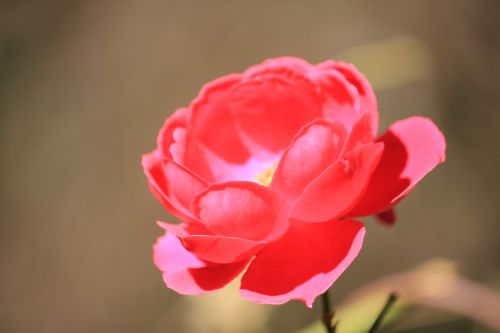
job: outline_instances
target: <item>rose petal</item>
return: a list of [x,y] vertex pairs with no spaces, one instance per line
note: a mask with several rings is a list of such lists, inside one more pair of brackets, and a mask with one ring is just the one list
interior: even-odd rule
[[162,222],[156,222],[160,227],[172,233],[180,239],[185,249],[199,258],[214,263],[231,263],[248,259],[255,255],[259,251],[268,243],[232,237],[217,236],[213,235],[200,223],[191,223],[173,224]]
[[160,221],[157,221],[157,225],[165,230],[170,232],[179,238],[181,238],[192,235],[212,235],[202,224],[198,222],[192,223],[184,223],[176,224],[168,223]]
[[333,123],[338,122],[342,123],[349,132],[353,124],[360,118],[360,105],[359,96],[355,87],[340,73],[334,69],[322,68],[318,68],[316,71],[311,73],[310,76],[318,86],[320,90],[325,97],[325,103],[322,112],[325,119]]
[[350,220],[310,224],[294,221],[285,235],[277,242],[269,245],[259,253],[250,265],[242,279],[240,295],[244,298],[257,303],[276,304],[282,304],[293,299],[302,300],[310,308],[316,297],[326,291],[354,260],[361,248],[365,230],[361,222]]
[[163,161],[164,171],[168,186],[168,193],[170,197],[181,205],[185,210],[189,211],[190,202],[204,189],[209,185],[207,183],[185,168],[172,161]]
[[171,160],[163,160],[159,149],[147,154],[142,157],[142,165],[152,192],[166,209],[184,221],[192,221],[193,215],[189,210],[189,204],[192,199],[208,185],[206,183],[188,170]]
[[244,163],[250,156],[248,150],[243,144],[241,140],[235,123],[228,108],[232,89],[234,85],[240,81],[240,74],[233,74],[215,80],[205,85],[197,97],[190,105],[191,113],[191,117],[188,130],[192,138],[188,143],[186,159],[186,166],[209,180],[213,180],[210,173],[210,160],[200,159],[208,157],[203,154],[203,150],[208,149],[221,159],[231,163]]
[[369,114],[371,119],[371,133],[376,137],[379,124],[379,117],[376,97],[370,84],[366,78],[357,70],[355,66],[349,63],[337,62],[330,60],[317,65],[324,69],[333,69],[342,74],[349,83],[356,88],[357,93],[360,105],[359,106],[359,115]]
[[296,202],[290,214],[292,218],[310,222],[321,222],[340,217],[347,211],[354,206],[364,193],[373,170],[375,169],[382,154],[383,148],[383,144],[379,143],[371,143],[362,146],[358,149],[348,153],[343,160],[337,162],[329,167],[309,185],[305,189]]
[[281,236],[286,230],[288,224],[284,200],[272,189],[249,182],[229,182],[225,183],[212,185],[195,199],[193,203],[193,211],[197,213],[201,222],[215,235],[234,237],[252,240],[271,240]]
[[283,155],[277,168],[272,180],[271,186],[293,198],[299,196],[303,189],[314,179],[329,166],[337,160],[342,150],[347,133],[344,127],[338,123],[332,124],[322,120],[316,120],[302,128]]
[[182,220],[188,220],[192,219],[191,214],[187,213],[183,207],[174,203],[168,195],[168,186],[161,162],[162,158],[161,153],[157,150],[142,156],[142,164],[144,172],[147,178],[147,181],[151,191],[160,203],[171,213]]
[[231,112],[240,129],[240,133],[245,141],[261,147],[272,152],[279,152],[284,150],[298,131],[302,126],[320,116],[323,104],[323,100],[317,89],[316,85],[311,82],[295,64],[288,66],[289,62],[278,65],[271,62],[267,62],[258,66],[261,69],[254,67],[244,74],[244,79],[233,88],[231,95]]
[[159,238],[153,249],[154,253],[153,260],[158,269],[163,272],[163,280],[168,287],[182,294],[189,295],[196,295],[219,289],[225,286],[239,274],[247,265],[248,261],[241,261],[237,263],[229,264],[218,264],[208,263],[196,257],[185,249],[178,238],[172,234],[167,232],[167,234]]
[[379,141],[384,143],[385,147],[381,160],[370,181],[367,189],[363,197],[353,210],[348,213],[349,216],[361,216],[375,214],[387,210],[407,195],[426,174],[445,160],[446,143],[443,134],[431,120],[423,117],[414,117],[394,123]]
[[182,132],[186,134],[186,130],[187,120],[189,116],[189,110],[182,108],[177,110],[170,116],[166,120],[157,137],[157,146],[163,158],[168,158],[180,163],[184,162],[185,145],[186,141],[186,135],[180,135],[178,134]]
[[249,259],[259,252],[263,248],[268,244],[266,242],[262,242],[231,237],[204,235],[192,235],[181,238],[186,249],[201,259],[216,263],[231,263]]
[[344,153],[350,152],[358,147],[367,143],[374,142],[375,138],[371,132],[372,124],[372,117],[368,114],[364,114],[353,126],[349,135],[346,143],[344,146]]
[[265,60],[263,63],[249,67],[244,73],[246,77],[252,77],[261,76],[267,74],[271,74],[289,71],[291,76],[294,73],[298,73],[304,76],[308,74],[312,70],[314,70],[314,66],[310,64],[306,61],[300,58],[293,57],[289,56],[279,57]]

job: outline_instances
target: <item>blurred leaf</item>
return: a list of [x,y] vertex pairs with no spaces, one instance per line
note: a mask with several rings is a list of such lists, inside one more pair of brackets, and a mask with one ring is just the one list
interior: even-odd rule
[[[382,308],[390,292],[397,292],[400,298],[389,313],[384,322],[385,326],[403,315],[410,305],[424,305],[471,319],[493,330],[500,332],[500,297],[496,292],[460,276],[455,264],[451,261],[446,259],[434,259],[423,264],[412,270],[389,276],[364,286],[353,293],[338,308],[334,320],[339,321],[338,329],[339,333],[347,332],[352,333],[367,332],[369,328]],[[322,332],[323,328],[318,322],[297,332],[298,333],[311,333]]]
[[361,72],[365,74],[373,86],[375,90],[391,89],[408,83],[428,78],[431,74],[433,59],[432,55],[428,46],[418,39],[410,36],[400,36],[375,43],[360,45],[343,51],[336,55],[335,59],[351,62],[356,65]]
[[[339,307],[336,311],[334,321],[339,321],[337,328],[337,332],[362,333],[367,333],[385,304],[388,294],[380,292],[367,295],[364,297],[347,305]],[[402,314],[406,308],[405,304],[398,300],[384,319],[383,325],[386,325],[392,322]],[[297,333],[322,333],[324,329],[323,325],[319,322],[317,322],[301,330],[297,331]]]

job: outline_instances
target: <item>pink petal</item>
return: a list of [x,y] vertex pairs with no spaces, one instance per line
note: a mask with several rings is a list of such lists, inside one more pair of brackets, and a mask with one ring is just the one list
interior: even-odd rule
[[279,60],[269,61],[254,67],[244,73],[244,79],[233,88],[231,103],[231,113],[239,127],[244,140],[272,152],[283,151],[302,126],[320,116],[323,105],[323,100],[317,90],[317,86],[307,78],[301,65],[297,65],[297,61]]
[[193,211],[197,213],[201,222],[215,235],[234,237],[252,240],[271,240],[281,236],[288,226],[287,213],[283,200],[276,192],[269,188],[261,186],[251,182],[230,182],[211,185],[205,192],[201,193],[193,203]]
[[370,181],[367,189],[362,199],[353,210],[348,213],[349,216],[361,216],[374,214],[387,210],[407,195],[425,175],[445,160],[446,143],[443,134],[431,120],[423,117],[414,117],[394,123],[379,141],[384,143],[385,147],[381,160]]
[[142,163],[148,182],[153,193],[166,209],[181,219],[187,221],[192,220],[193,215],[189,210],[189,204],[192,199],[208,185],[206,183],[188,170],[171,160],[164,160],[159,150],[156,150],[148,154],[145,154],[142,159]]
[[298,197],[304,188],[323,171],[337,160],[344,144],[345,139],[347,135],[345,128],[339,123],[332,124],[322,120],[316,120],[302,128],[283,155],[277,168],[272,180],[271,186],[293,198]]
[[257,303],[276,304],[282,304],[291,300],[301,300],[310,308],[316,297],[326,291],[354,260],[361,248],[365,230],[362,223],[352,220],[338,221],[311,224],[297,221],[292,222],[288,232],[281,239],[262,250],[251,264],[242,279],[240,294],[244,298]]
[[337,162],[329,167],[317,178],[308,186],[297,200],[291,212],[290,217],[309,222],[321,222],[340,217],[347,211],[353,207],[362,196],[373,171],[376,167],[382,154],[383,148],[383,144],[379,143],[369,143],[347,154],[344,159]]
[[167,234],[159,238],[153,249],[154,253],[153,260],[158,269],[163,272],[163,279],[167,286],[181,294],[190,295],[196,295],[219,289],[225,286],[239,274],[247,265],[248,261],[243,261],[231,264],[218,264],[208,263],[196,257],[185,249],[178,238],[172,234],[167,232]]

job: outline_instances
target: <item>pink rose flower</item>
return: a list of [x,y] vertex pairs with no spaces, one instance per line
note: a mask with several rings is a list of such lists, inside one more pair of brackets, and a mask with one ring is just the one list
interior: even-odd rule
[[163,279],[168,287],[182,294],[195,295],[222,288],[246,269],[241,281],[240,297],[259,303],[280,304],[296,299],[311,307],[316,297],[326,291],[351,263],[361,249],[365,228],[354,218],[376,214],[386,223],[393,223],[395,215],[391,208],[408,194],[425,175],[445,159],[445,138],[431,120],[415,116],[395,123],[382,136],[378,136],[378,115],[376,98],[369,83],[351,64],[329,61],[314,65],[297,58],[277,58],[249,68],[241,74],[228,75],[206,84],[189,107],[180,109],[167,119],[158,136],[156,150],[143,156],[142,164],[152,192],[167,210],[184,222],[180,224],[158,223],[166,232],[154,245],[154,262],[163,274]]

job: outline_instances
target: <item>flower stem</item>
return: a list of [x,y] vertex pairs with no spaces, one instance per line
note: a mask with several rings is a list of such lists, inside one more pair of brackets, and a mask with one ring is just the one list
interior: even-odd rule
[[322,301],[322,321],[326,329],[327,333],[335,333],[335,326],[332,326],[332,320],[334,316],[333,312],[331,309],[330,299],[329,295],[328,290],[323,293],[321,297]]
[[374,333],[378,331],[384,319],[388,313],[389,311],[396,301],[398,297],[396,293],[391,293],[388,298],[383,308],[376,319],[369,331],[369,333]]

